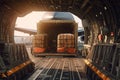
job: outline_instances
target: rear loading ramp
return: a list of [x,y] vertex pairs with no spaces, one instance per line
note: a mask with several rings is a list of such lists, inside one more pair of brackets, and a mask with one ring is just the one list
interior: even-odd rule
[[37,71],[27,80],[87,80],[87,78],[85,74],[85,65],[83,59],[75,58],[55,58],[47,57],[45,58],[39,58],[39,62],[36,63],[38,68],[37,67]]

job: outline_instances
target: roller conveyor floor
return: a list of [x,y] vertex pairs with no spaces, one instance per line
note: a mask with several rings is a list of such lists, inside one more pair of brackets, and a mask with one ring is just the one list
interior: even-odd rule
[[32,59],[35,63],[36,71],[26,80],[88,80],[86,79],[85,70],[85,65],[83,59],[79,58],[73,58],[65,57],[67,58],[61,57],[38,57],[36,58],[32,58]]

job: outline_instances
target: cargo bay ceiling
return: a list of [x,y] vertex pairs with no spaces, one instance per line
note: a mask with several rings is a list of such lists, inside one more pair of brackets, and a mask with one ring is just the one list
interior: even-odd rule
[[57,11],[66,12],[70,12],[76,15],[80,18],[82,19],[83,24],[85,31],[85,43],[90,43],[90,44],[95,42],[97,38],[98,33],[102,32],[101,31],[107,35],[109,38],[109,36],[112,31],[115,35],[114,37],[116,43],[120,34],[119,26],[120,26],[120,6],[120,1],[118,0],[0,0],[0,41],[9,42],[14,42],[14,29],[16,18],[20,16],[23,16],[31,12],[32,11]]

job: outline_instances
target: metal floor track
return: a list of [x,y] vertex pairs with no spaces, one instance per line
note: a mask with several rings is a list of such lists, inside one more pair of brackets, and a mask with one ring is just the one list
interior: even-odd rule
[[40,57],[38,58],[37,58],[34,60],[36,65],[36,72],[27,80],[87,80],[85,73],[85,65],[83,59],[77,58],[61,58],[63,57],[59,58],[50,57],[46,57],[42,58]]

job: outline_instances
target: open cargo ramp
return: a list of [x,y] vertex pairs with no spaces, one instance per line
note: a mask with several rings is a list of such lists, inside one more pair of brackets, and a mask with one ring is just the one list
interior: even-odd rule
[[38,61],[34,63],[36,63],[36,70],[37,68],[36,72],[27,80],[87,80],[85,73],[85,65],[83,59],[75,58],[59,58],[61,57],[57,58],[53,58],[48,57],[44,58],[38,58],[34,61]]

